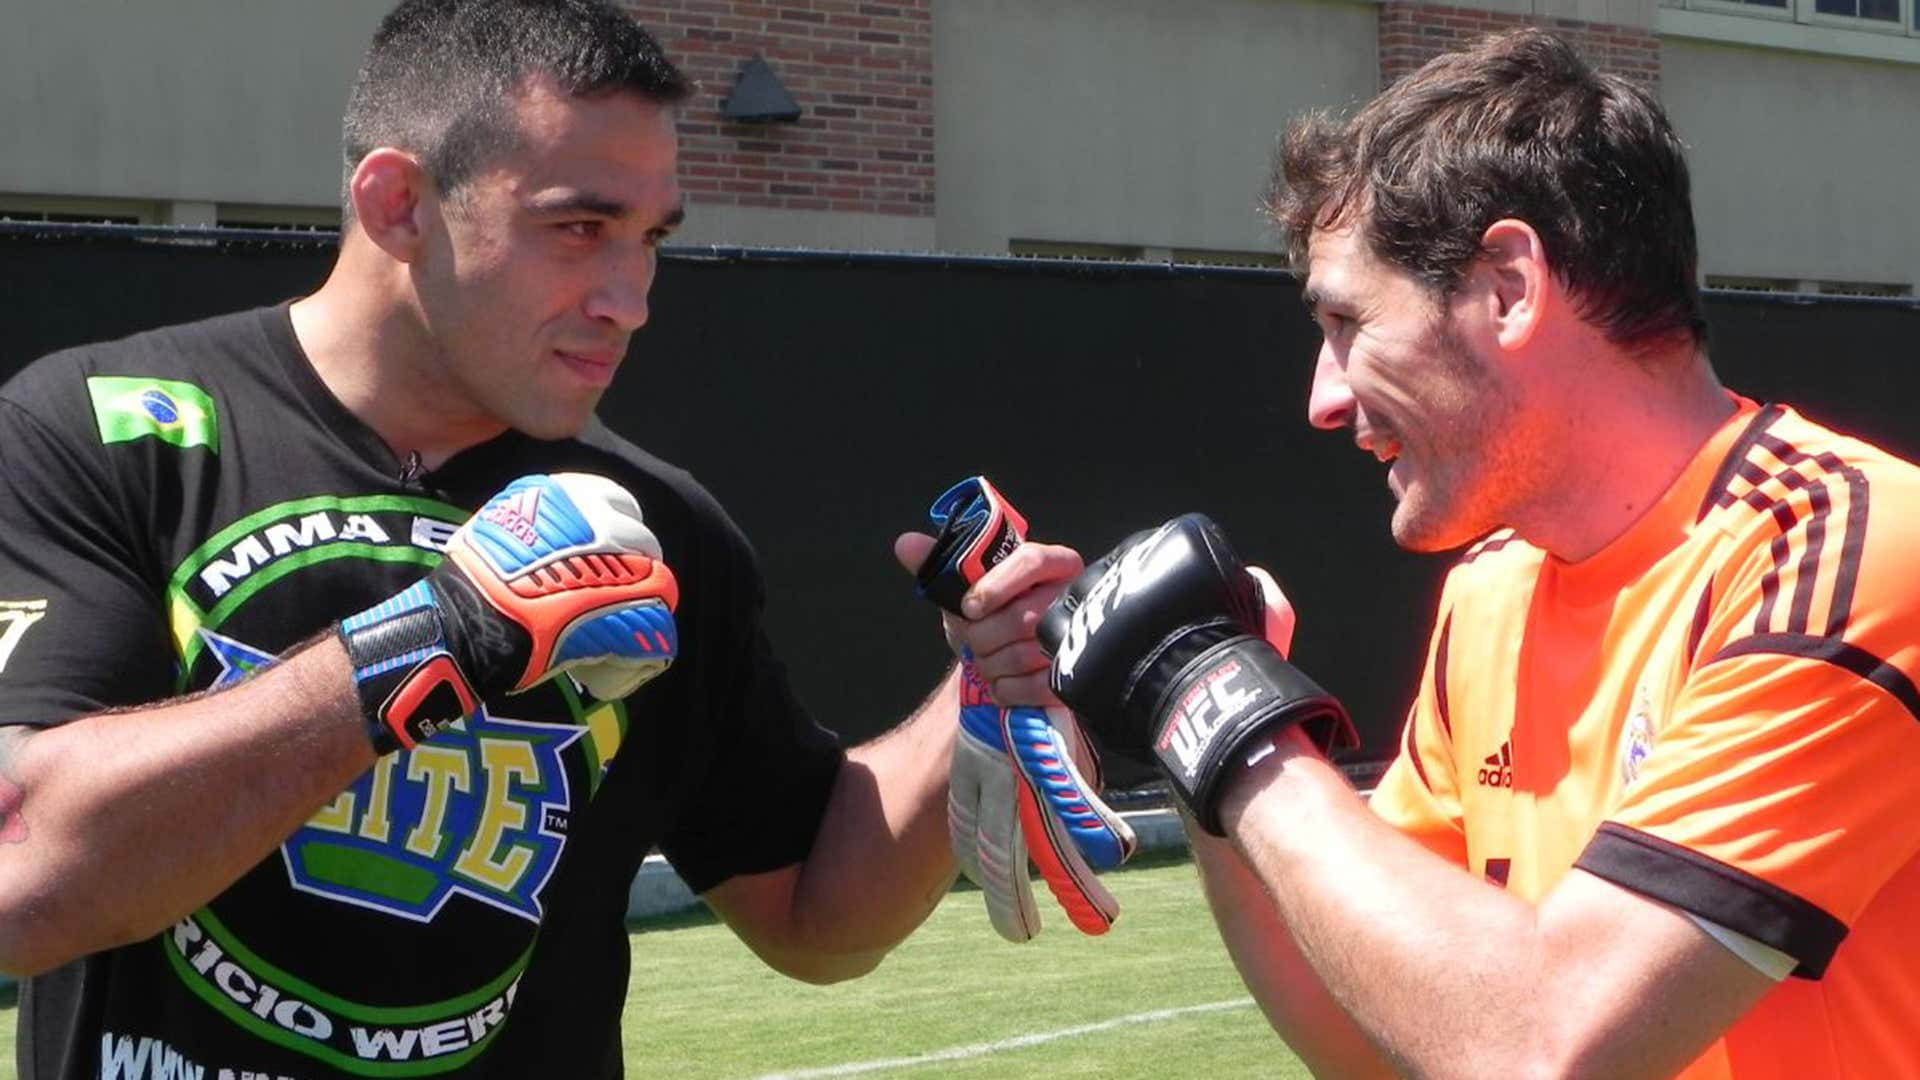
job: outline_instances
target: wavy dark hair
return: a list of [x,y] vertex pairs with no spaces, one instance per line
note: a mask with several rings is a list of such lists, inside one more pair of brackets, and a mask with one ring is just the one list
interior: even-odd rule
[[655,39],[630,16],[603,0],[403,0],[379,25],[352,86],[344,114],[342,204],[346,222],[353,218],[347,185],[360,162],[375,148],[392,147],[414,153],[443,194],[451,195],[483,165],[514,146],[519,134],[511,114],[513,95],[530,77],[549,79],[571,97],[593,98],[627,91],[663,105],[679,104],[693,94],[693,83],[669,61]]
[[1286,234],[1291,256],[1302,267],[1312,230],[1354,225],[1372,255],[1415,276],[1435,298],[1445,299],[1460,285],[1489,225],[1504,218],[1523,220],[1538,232],[1555,273],[1568,288],[1580,315],[1616,344],[1635,349],[1689,338],[1698,347],[1707,335],[1696,276],[1697,246],[1684,149],[1655,99],[1643,88],[1615,75],[1596,73],[1561,37],[1533,28],[1485,38],[1466,50],[1439,56],[1387,89],[1345,122],[1325,112],[1308,115],[1290,127],[1280,143],[1266,210]]

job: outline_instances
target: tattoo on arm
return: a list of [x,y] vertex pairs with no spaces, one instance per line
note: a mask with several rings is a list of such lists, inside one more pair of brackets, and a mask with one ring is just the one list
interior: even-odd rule
[[18,778],[15,766],[15,758],[31,732],[22,728],[0,728],[0,844],[20,844],[28,839],[28,829],[24,813],[24,790]]

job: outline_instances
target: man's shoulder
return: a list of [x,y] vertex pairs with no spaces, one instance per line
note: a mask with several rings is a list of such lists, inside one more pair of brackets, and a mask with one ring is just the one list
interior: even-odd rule
[[1769,405],[1759,413],[1730,454],[1701,507],[1701,517],[1736,539],[1768,543],[1776,532],[1818,528],[1823,531],[1833,524],[1909,533],[1920,527],[1920,465],[1871,443],[1808,418],[1784,405]]
[[119,338],[63,348],[32,361],[0,386],[0,397],[39,415],[89,398],[89,385],[102,379],[131,378],[205,383],[217,374],[229,378],[235,373],[221,362],[232,349],[263,347],[262,309],[251,309],[136,332]]
[[1724,482],[1703,507],[1703,521],[1712,528],[1702,540],[1715,546],[1717,570],[1709,596],[1718,614],[1703,613],[1706,637],[1715,655],[1784,654],[1838,663],[1902,687],[1901,700],[1920,714],[1920,696],[1911,689],[1920,672],[1920,590],[1913,589],[1913,552],[1920,549],[1920,466],[1862,440],[1807,419],[1785,406],[1768,406],[1720,473]]

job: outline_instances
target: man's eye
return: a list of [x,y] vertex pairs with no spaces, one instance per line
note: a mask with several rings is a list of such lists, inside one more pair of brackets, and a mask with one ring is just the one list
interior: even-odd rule
[[666,242],[672,235],[671,229],[657,228],[648,231],[646,235],[646,241],[649,246],[658,246]]
[[571,236],[583,239],[592,239],[599,236],[603,228],[603,222],[587,220],[560,223],[559,228]]

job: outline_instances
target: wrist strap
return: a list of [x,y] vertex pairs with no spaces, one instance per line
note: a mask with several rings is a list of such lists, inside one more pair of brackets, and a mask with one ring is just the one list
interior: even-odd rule
[[1250,635],[1239,635],[1213,645],[1187,664],[1156,710],[1160,718],[1153,749],[1172,784],[1176,795],[1188,804],[1200,826],[1213,835],[1224,835],[1217,807],[1223,777],[1245,765],[1244,747],[1274,724],[1301,724],[1310,733],[1352,726],[1340,702],[1280,656],[1271,645]]
[[368,737],[378,755],[410,747],[476,712],[479,698],[450,652],[444,624],[431,587],[424,580],[374,607],[341,621],[338,632],[351,665]]

